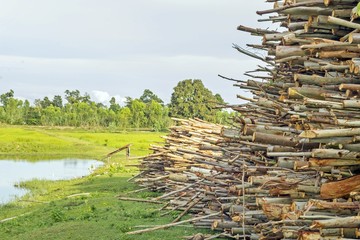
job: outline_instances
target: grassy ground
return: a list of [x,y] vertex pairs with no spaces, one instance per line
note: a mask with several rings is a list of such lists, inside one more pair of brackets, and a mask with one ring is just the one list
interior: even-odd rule
[[[22,127],[6,126],[0,126],[0,158],[4,158],[8,156],[12,156],[20,158],[33,159],[40,158],[57,158],[70,157],[91,158],[100,159],[110,152],[129,143],[133,143],[131,150],[132,156],[141,156],[146,155],[150,144],[162,142],[160,136],[165,133],[143,132],[126,132],[114,133],[99,129],[97,131],[81,129],[65,128]],[[125,156],[120,154],[118,157]]]
[[[199,231],[190,227],[190,225],[133,236],[126,235],[125,232],[141,229],[137,226],[165,224],[171,222],[179,213],[162,217],[158,209],[162,206],[153,204],[122,201],[118,200],[118,195],[140,198],[153,197],[160,193],[147,192],[130,193],[139,187],[126,181],[134,173],[133,169],[126,168],[123,153],[111,159],[104,167],[88,177],[64,181],[46,181],[34,180],[22,183],[22,187],[29,188],[31,192],[22,198],[0,207],[0,239],[155,239],[180,239],[185,235],[191,235]],[[133,156],[147,155],[149,144],[161,141],[160,133],[112,133],[104,131],[93,131],[74,129],[58,129],[11,127],[0,127],[0,154],[1,158],[15,157],[25,159],[47,158],[78,157],[100,159],[109,152],[128,143],[133,143],[132,152]],[[2,220],[11,218],[16,217],[10,220],[2,222]]]

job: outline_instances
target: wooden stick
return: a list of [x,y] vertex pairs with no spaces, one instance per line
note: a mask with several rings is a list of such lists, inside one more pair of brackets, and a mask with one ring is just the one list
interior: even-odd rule
[[164,203],[160,201],[150,200],[144,199],[134,198],[122,197],[118,196],[118,199],[124,201],[128,201],[143,202],[157,204],[162,204]]
[[11,217],[4,219],[0,220],[0,223],[3,223],[17,218],[23,216],[27,215],[32,213],[33,212],[29,212],[27,213],[21,214],[17,216]]
[[143,171],[139,173],[128,179],[127,178],[127,182],[129,182],[134,179],[144,174],[145,173],[147,172],[145,171]]
[[22,202],[26,202],[41,203],[46,203],[46,204],[51,202],[45,201],[31,200],[20,199],[19,201]]
[[200,199],[197,199],[190,204],[179,216],[175,219],[174,220],[172,223],[178,222],[185,214],[187,214],[188,211],[198,203],[202,200],[202,198],[198,198]]
[[132,144],[128,144],[126,145],[121,147],[114,151],[107,154],[106,157],[110,157],[115,154],[125,149],[129,149]]
[[259,15],[267,14],[275,12],[279,12],[284,10],[301,6],[310,6],[320,4],[324,3],[323,2],[323,0],[313,0],[313,1],[297,3],[291,5],[287,5],[282,7],[266,10],[260,11],[255,12]]
[[128,235],[132,235],[144,233],[154,231],[161,229],[164,229],[175,226],[190,222],[197,221],[203,219],[209,218],[221,214],[221,212],[216,212],[218,213],[215,213],[199,217],[197,217],[182,221],[174,223],[167,224],[146,229],[129,232],[125,233]]
[[139,189],[127,192],[127,194],[136,193],[143,191],[149,190],[149,187],[146,187]]
[[334,24],[350,28],[356,29],[360,29],[360,24],[355,23],[353,22],[347,21],[343,19],[330,16],[328,16],[328,22]]
[[16,216],[4,219],[0,220],[0,223],[3,223],[17,218],[23,215],[18,215],[20,216]]
[[73,194],[66,197],[69,198],[81,196],[90,196],[90,193],[79,193],[77,194]]
[[168,193],[156,198],[154,198],[155,202],[157,200],[159,200],[164,198],[175,194],[186,190],[190,188],[203,181],[202,179],[201,181],[195,182],[197,183],[190,184],[186,186],[185,187],[175,191],[173,191],[169,193]]

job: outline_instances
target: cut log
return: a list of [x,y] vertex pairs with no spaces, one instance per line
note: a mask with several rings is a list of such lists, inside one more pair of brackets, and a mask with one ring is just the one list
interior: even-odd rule
[[356,29],[360,29],[360,24],[355,23],[348,21],[347,21],[343,19],[330,16],[328,18],[328,22],[334,24],[350,28]]
[[330,182],[326,183],[321,186],[321,197],[324,199],[334,199],[343,197],[350,194],[351,192],[360,190],[360,175],[359,175],[343,180],[334,182]]
[[360,33],[350,33],[349,36],[349,43],[358,43],[356,44],[360,43]]
[[276,59],[279,59],[287,57],[296,56],[304,56],[306,55],[305,51],[300,48],[302,47],[296,46],[277,46],[276,49]]
[[331,202],[319,200],[317,200],[313,199],[315,200],[311,200],[307,203],[310,205],[312,205],[319,209],[346,209],[359,210],[360,208],[360,202]]
[[348,84],[342,83],[341,85],[340,83],[339,90],[349,90],[356,91],[360,91],[360,84]]
[[360,160],[346,159],[338,160],[340,159],[326,159],[314,158],[310,158],[309,161],[309,166],[312,167],[332,166],[347,166],[358,165],[360,164]]
[[332,85],[344,83],[360,83],[360,79],[358,78],[335,77],[324,77],[317,75],[311,75],[297,74],[298,73],[294,74],[294,80],[302,84],[311,84],[320,86],[327,85]]
[[273,145],[288,146],[292,147],[296,147],[299,143],[297,139],[291,137],[287,137],[273,134],[269,134],[265,133],[255,132],[253,135],[253,142],[264,143]]
[[348,150],[330,149],[313,149],[312,152],[312,157],[317,158],[332,158],[339,159],[356,160],[360,160],[360,152],[352,152]]
[[360,100],[359,100],[353,99],[355,100],[346,100],[342,101],[344,109],[345,108],[360,108]]
[[353,216],[355,217],[350,217],[338,218],[326,220],[317,220],[313,221],[311,228],[359,228],[360,226],[360,216]]
[[302,132],[299,136],[299,137],[306,138],[320,138],[339,137],[344,137],[349,136],[360,135],[360,128],[348,128],[344,129],[340,129],[320,130],[306,130]]

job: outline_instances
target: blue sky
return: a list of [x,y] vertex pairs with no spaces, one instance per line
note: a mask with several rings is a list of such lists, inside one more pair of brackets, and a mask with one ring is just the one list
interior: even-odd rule
[[253,70],[260,63],[238,53],[232,48],[232,42],[243,46],[247,43],[260,43],[261,38],[254,38],[235,29],[240,24],[255,27],[261,26],[257,21],[256,10],[272,8],[261,0],[248,1],[232,0],[133,0],[129,1],[117,0],[12,0],[2,2],[0,14],[0,82],[1,93],[13,89],[17,97],[32,100],[63,93],[66,89],[87,92],[97,101],[107,102],[112,95],[120,101],[126,96],[139,97],[144,89],[150,89],[168,103],[172,92],[178,81],[186,79],[202,79],[206,87],[216,93],[220,93],[227,102],[237,103],[236,94],[244,94],[230,82],[220,79],[216,74],[221,74],[229,77],[247,80],[242,74],[247,70]]

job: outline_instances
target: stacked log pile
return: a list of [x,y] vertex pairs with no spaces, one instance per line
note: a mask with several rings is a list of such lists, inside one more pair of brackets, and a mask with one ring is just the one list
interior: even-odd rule
[[360,237],[360,101],[359,97],[360,83],[360,24],[356,0],[297,0],[274,1],[274,9],[257,12],[261,15],[275,13],[276,15],[261,20],[280,24],[288,30],[281,32],[238,26],[239,30],[263,37],[262,45],[249,45],[254,48],[267,51],[267,57],[258,56],[236,45],[234,49],[263,61],[266,65],[248,73],[251,79],[246,81],[235,80],[237,87],[251,91],[253,98],[238,96],[249,101],[244,104],[231,106],[241,116],[234,119],[234,127],[229,128],[196,120],[177,120],[180,124],[172,128],[164,146],[153,146],[154,153],[143,159],[141,167],[143,174],[135,180],[140,184],[152,190],[165,190],[164,196],[157,198],[169,201],[164,208],[194,213],[203,216],[210,216],[194,223],[194,226],[212,228],[220,233],[209,238],[221,237],[255,239],[352,239]]

